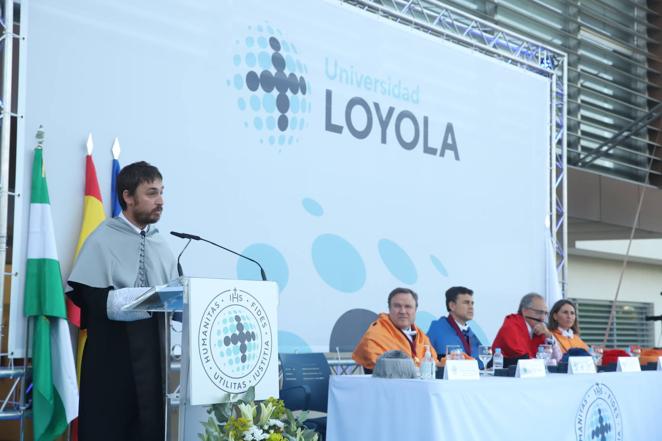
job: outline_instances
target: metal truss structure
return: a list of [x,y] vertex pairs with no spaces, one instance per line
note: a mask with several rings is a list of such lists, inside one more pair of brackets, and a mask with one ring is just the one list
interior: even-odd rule
[[549,79],[551,84],[550,135],[550,200],[548,220],[556,253],[557,270],[562,290],[565,295],[567,280],[567,137],[566,131],[567,101],[567,57],[565,53],[536,42],[512,32],[434,0],[340,0],[344,3],[381,16],[428,34],[471,49],[543,76]]
[[[2,65],[2,80],[0,102],[0,258],[3,270],[3,277],[0,286],[0,299],[4,299],[6,293],[4,289],[6,279],[16,277],[7,262],[8,235],[10,204],[14,202],[19,195],[11,191],[10,180],[12,149],[15,153],[16,132],[17,120],[21,117],[11,110],[13,105],[17,102],[14,91],[18,79],[13,76],[17,58],[14,54],[14,50],[22,40],[20,33],[16,31],[15,12],[20,14],[20,0],[3,0],[2,5],[2,13],[0,17],[0,57]],[[0,356],[9,360],[9,365],[0,365],[0,381],[7,384],[8,393],[0,397],[0,421],[15,420],[20,420],[20,440],[24,440],[24,420],[30,411],[29,407],[26,403],[26,378],[29,372],[25,357],[22,366],[14,366],[14,359],[7,357],[7,353]],[[3,313],[2,302],[0,302],[0,322],[1,338],[5,339],[7,326],[2,321]]]

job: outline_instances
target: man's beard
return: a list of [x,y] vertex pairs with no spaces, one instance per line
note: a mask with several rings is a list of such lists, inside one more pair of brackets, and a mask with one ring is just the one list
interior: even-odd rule
[[144,225],[153,224],[159,221],[162,212],[162,208],[156,208],[149,212],[139,212],[135,214],[136,221],[140,224]]

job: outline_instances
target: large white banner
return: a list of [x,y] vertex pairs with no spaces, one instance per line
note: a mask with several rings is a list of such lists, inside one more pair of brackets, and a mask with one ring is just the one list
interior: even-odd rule
[[[279,289],[280,351],[348,351],[376,313],[386,310],[386,295],[396,286],[411,287],[421,295],[417,323],[426,330],[431,320],[445,313],[444,290],[456,284],[475,289],[476,312],[474,328],[491,340],[505,315],[516,310],[519,297],[530,291],[545,291],[545,221],[549,203],[550,85],[547,79],[500,61],[424,34],[351,6],[325,1],[95,1],[30,1],[26,88],[26,135],[29,140],[39,124],[44,124],[54,220],[65,276],[69,269],[81,219],[85,137],[92,130],[96,141],[94,156],[107,208],[109,199],[111,142],[118,135],[122,146],[121,164],[143,159],[156,164],[164,174],[166,204],[159,230],[192,232],[259,259]],[[259,279],[259,272],[252,263],[197,242],[181,258],[186,274],[191,276]],[[178,251],[185,243],[171,237],[172,249]],[[15,263],[24,263],[24,255],[15,255]]]

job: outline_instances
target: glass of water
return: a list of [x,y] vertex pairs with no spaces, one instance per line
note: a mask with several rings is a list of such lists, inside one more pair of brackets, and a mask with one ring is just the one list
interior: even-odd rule
[[492,350],[491,346],[484,345],[480,345],[478,349],[478,357],[481,361],[483,364],[483,369],[486,373],[487,371],[487,366],[488,362],[492,359]]
[[553,348],[551,344],[545,344],[544,346],[543,344],[545,364],[548,366],[552,364],[553,354]]
[[602,360],[604,349],[602,346],[598,345],[592,345],[590,349],[591,356],[593,357],[594,364],[599,367],[602,363]]
[[462,360],[464,359],[462,346],[458,345],[447,345],[446,348],[446,360]]

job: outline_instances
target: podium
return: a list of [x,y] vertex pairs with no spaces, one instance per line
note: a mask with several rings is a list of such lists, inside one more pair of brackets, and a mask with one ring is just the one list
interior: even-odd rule
[[[164,362],[163,372],[165,399],[165,441],[197,439],[202,429],[201,421],[207,421],[206,405],[229,401],[233,395],[242,394],[251,386],[255,387],[255,400],[278,396],[278,366],[277,317],[278,291],[276,282],[180,277],[165,285],[151,288],[134,301],[122,308],[126,311],[144,311],[164,314],[163,326]],[[175,321],[182,321],[181,342],[177,344],[177,335],[171,332]],[[180,357],[172,350],[178,346],[182,348]]]

